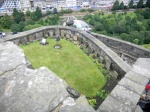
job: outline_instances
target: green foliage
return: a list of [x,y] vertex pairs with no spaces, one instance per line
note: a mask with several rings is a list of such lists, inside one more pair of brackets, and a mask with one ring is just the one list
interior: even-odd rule
[[15,7],[13,10],[13,14],[12,14],[15,22],[16,22],[18,25],[20,21],[25,21],[25,17],[23,12],[19,12]]
[[95,107],[97,103],[96,100],[97,99],[89,99],[88,101],[91,106],[94,107]]
[[23,29],[21,29],[21,25],[17,24],[12,24],[11,29],[12,32],[19,32]]
[[138,40],[137,38],[133,40],[133,43],[138,44],[139,42],[139,38]]
[[119,9],[119,2],[120,1],[116,0],[114,4],[113,3],[112,11],[120,10]]
[[142,8],[143,4],[143,0],[139,0],[139,2],[137,4],[137,8]]
[[35,15],[39,20],[42,16],[42,13],[40,8],[38,6],[35,11]]
[[145,19],[150,19],[150,8],[146,8],[143,12],[143,14],[141,15],[143,15]]
[[5,29],[9,29],[11,26],[11,22],[12,24],[11,20],[10,15],[9,17],[6,13],[0,20],[0,22],[1,26]]
[[57,8],[54,8],[53,13],[55,14],[59,13],[57,11]]
[[147,0],[146,3],[146,7],[149,7],[150,9],[150,0]]
[[65,9],[67,10],[61,10],[61,13],[68,14],[66,13],[70,13],[74,12],[70,9]]
[[25,26],[26,27],[22,30],[26,31],[29,30],[36,28],[43,26],[39,24],[35,24],[33,25],[29,25]]
[[123,0],[120,5],[120,9],[119,7],[120,10],[124,9],[124,5]]
[[31,12],[29,11],[31,10],[27,10],[26,12],[26,16],[29,17]]
[[129,3],[129,8],[133,8],[133,0],[131,0]]
[[51,13],[51,11],[47,10],[46,13],[46,15],[50,15]]
[[100,99],[105,100],[106,98],[109,94],[110,93],[104,90],[101,90],[97,92],[96,96],[102,98]]

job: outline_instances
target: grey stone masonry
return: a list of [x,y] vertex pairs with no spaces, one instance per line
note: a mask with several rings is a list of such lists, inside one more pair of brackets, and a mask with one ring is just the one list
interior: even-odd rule
[[28,63],[23,52],[17,45],[13,44],[13,42],[2,42],[4,43],[0,43],[0,112],[53,112],[59,112],[65,110],[65,112],[69,112],[68,109],[72,112],[73,112],[73,108],[74,109],[78,111],[79,109],[84,110],[80,112],[95,112],[95,110],[91,107],[86,105],[82,106],[82,104],[76,104],[74,100],[75,99],[71,99],[73,102],[70,109],[68,106],[70,103],[60,107],[61,108],[56,111],[52,111],[54,110],[67,100],[69,96],[69,94],[66,89],[68,85],[65,81],[61,79],[54,73],[47,68],[46,67],[42,67],[38,69],[31,69],[27,67],[27,63]]
[[136,61],[136,62],[133,66],[133,67],[129,72],[125,74],[124,78],[121,79],[118,84],[113,90],[103,103],[101,105],[98,109],[97,112],[132,112],[143,112],[137,104],[140,98],[140,96],[145,90],[145,85],[148,83],[150,75],[149,69],[150,65],[150,59],[146,58],[141,58]]
[[78,39],[79,43],[84,44],[84,46],[87,46],[87,49],[90,49],[90,53],[94,53],[96,54],[96,58],[102,61],[105,66],[108,70],[113,71],[112,74],[113,72],[114,77],[119,80],[130,70],[131,66],[123,61],[119,56],[108,47],[96,38],[90,34],[86,32],[72,27],[62,26],[45,26],[43,27],[37,28],[27,31],[23,32],[13,35],[8,36],[0,40],[0,42],[11,41],[18,45],[21,44],[27,44],[31,42],[38,41],[36,40],[41,40],[45,34],[47,34],[52,37],[59,35],[60,36],[65,36],[64,38],[68,39],[69,40],[73,39],[72,36],[71,32],[72,30],[77,37],[77,41]]
[[95,33],[92,33],[93,37],[94,36],[105,44],[109,47],[120,52],[124,54],[126,54],[132,57],[133,58],[137,59],[138,58],[150,58],[150,50],[149,50],[145,48],[129,42],[114,38],[104,35]]

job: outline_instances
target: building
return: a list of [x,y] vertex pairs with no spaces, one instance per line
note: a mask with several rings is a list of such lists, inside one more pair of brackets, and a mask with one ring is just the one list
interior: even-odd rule
[[46,8],[46,0],[34,0],[34,7],[38,7],[42,9],[42,8]]
[[76,0],[77,7],[78,6],[82,6],[83,4],[83,0]]
[[76,0],[66,0],[66,7],[68,8],[72,7],[76,7],[77,5],[77,4]]
[[58,0],[57,3],[57,7],[56,7],[58,11],[63,10],[61,9],[66,9],[66,0]]
[[90,4],[89,0],[83,0],[82,4],[82,8],[90,8]]
[[4,4],[0,7],[5,9],[7,13],[12,12],[15,7],[17,10],[24,11],[29,10],[31,7],[30,1],[28,0],[6,0],[2,3]]

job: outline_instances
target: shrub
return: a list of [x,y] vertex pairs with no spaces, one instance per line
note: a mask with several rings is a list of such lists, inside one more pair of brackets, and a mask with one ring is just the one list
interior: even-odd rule
[[96,100],[97,99],[92,99],[88,100],[90,105],[93,107],[95,107],[97,103]]

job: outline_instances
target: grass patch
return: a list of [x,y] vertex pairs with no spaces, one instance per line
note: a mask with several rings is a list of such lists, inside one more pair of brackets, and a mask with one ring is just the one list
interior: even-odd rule
[[25,54],[29,60],[32,64],[34,68],[38,68],[42,66],[45,66],[51,70],[55,73],[61,78],[65,80],[69,85],[76,89],[82,94],[86,95],[88,97],[95,96],[98,91],[101,90],[106,83],[106,80],[102,73],[98,68],[96,64],[94,64],[90,58],[76,45],[63,39],[62,38],[59,44],[63,46],[62,47],[61,49],[54,49],[53,47],[56,43],[54,39],[48,39],[49,44],[45,46],[40,45],[40,42],[35,42],[25,46],[26,45],[21,45],[20,47],[24,50]]
[[143,45],[142,46],[148,49],[150,49],[150,44],[145,44]]

